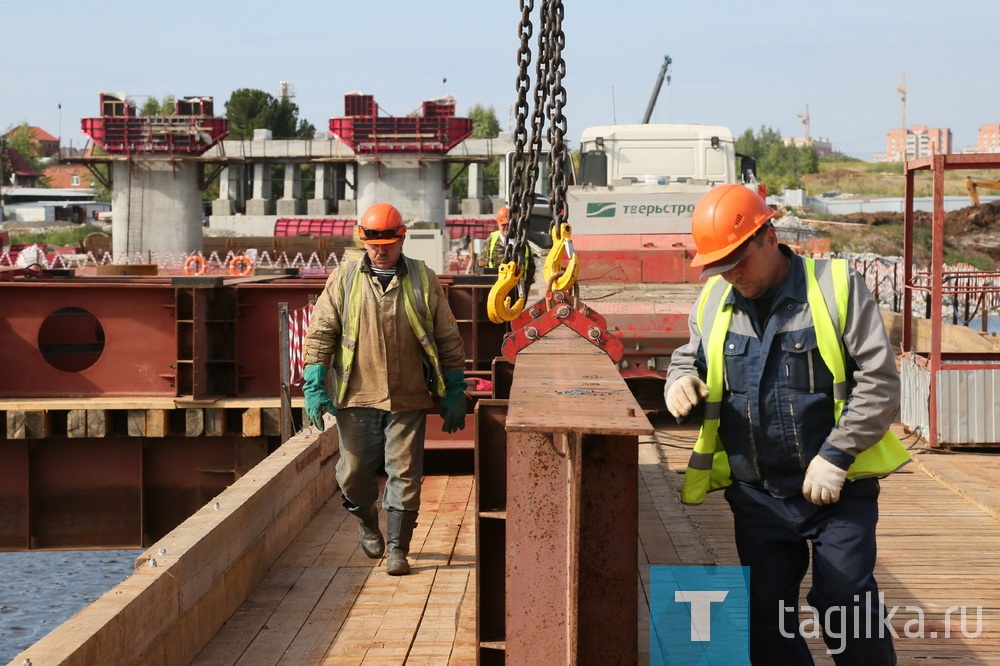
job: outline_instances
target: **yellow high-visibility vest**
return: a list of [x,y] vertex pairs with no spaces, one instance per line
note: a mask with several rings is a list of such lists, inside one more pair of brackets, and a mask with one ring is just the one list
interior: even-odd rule
[[[724,385],[724,342],[732,319],[732,309],[723,307],[732,286],[720,281],[722,276],[715,276],[706,284],[698,303],[697,321],[703,337],[707,369],[706,385],[710,391],[705,406],[703,423],[682,484],[681,501],[686,504],[701,504],[708,492],[721,489],[731,484],[731,470],[723,444],[718,434]],[[839,421],[848,396],[847,370],[844,352],[841,342],[846,321],[850,287],[846,259],[829,260],[827,268],[832,279],[834,304],[828,301],[817,279],[815,259],[806,258],[807,299],[812,316],[820,355],[834,378],[834,422]],[[910,460],[909,452],[890,429],[876,444],[858,455],[848,470],[847,478],[851,480],[870,477],[882,477],[896,471]],[[705,308],[712,314],[705,329]],[[834,314],[839,326],[834,325]]]
[[[434,318],[429,309],[428,278],[424,262],[403,256],[408,270],[401,280],[405,313],[410,327],[420,343],[431,370],[431,385],[436,393],[443,397],[446,393],[442,367],[434,339]],[[333,366],[336,374],[338,403],[342,403],[345,399],[358,339],[362,306],[362,280],[357,279],[361,272],[362,261],[343,264],[340,283],[342,307],[346,306],[348,317],[342,317],[343,327]],[[348,299],[344,300],[344,294],[349,294]],[[412,279],[415,274],[418,280]]]

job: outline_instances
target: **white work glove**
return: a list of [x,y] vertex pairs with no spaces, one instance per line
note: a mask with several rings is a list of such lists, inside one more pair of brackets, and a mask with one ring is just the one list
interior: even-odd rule
[[818,455],[811,460],[806,472],[802,489],[802,493],[806,500],[817,505],[833,504],[839,500],[841,491],[847,475],[847,471],[840,468]]
[[709,390],[706,384],[696,375],[685,375],[672,383],[666,394],[666,405],[669,411],[677,418],[685,416],[702,400],[709,396]]

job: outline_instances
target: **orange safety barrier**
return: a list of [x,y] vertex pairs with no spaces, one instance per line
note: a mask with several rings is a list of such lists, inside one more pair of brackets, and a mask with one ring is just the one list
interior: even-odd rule
[[186,275],[204,275],[206,268],[206,260],[200,255],[196,254],[188,257],[184,262],[183,268]]
[[253,264],[250,259],[243,255],[237,255],[229,262],[229,272],[231,275],[246,276],[250,275],[253,270]]

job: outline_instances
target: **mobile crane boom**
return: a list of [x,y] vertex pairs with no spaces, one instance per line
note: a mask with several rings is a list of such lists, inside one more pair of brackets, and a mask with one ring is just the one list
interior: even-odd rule
[[669,76],[667,76],[667,71],[672,61],[669,55],[665,55],[663,64],[659,73],[641,124],[648,124],[659,95],[665,77],[669,86]]

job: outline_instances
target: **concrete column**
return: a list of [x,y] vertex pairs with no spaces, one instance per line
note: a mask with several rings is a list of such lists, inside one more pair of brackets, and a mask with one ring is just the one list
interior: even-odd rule
[[152,158],[131,162],[117,161],[112,163],[113,175],[112,208],[114,213],[112,227],[113,260],[117,263],[136,263],[178,261],[181,255],[203,250],[201,195],[198,186],[197,164],[186,161],[173,162]]
[[270,163],[254,163],[253,168],[253,197],[247,203],[247,215],[274,215],[275,207],[272,197],[272,188],[270,168]]
[[468,199],[481,199],[483,195],[483,165],[479,163],[470,163],[468,166]]
[[344,216],[359,215],[359,207],[354,188],[357,184],[359,170],[357,164],[347,164],[345,167],[345,179],[344,198],[338,201],[338,215]]
[[327,215],[330,211],[330,204],[333,180],[333,170],[331,165],[326,163],[320,163],[315,165],[315,188],[314,197],[307,202],[307,211],[309,215]]
[[483,172],[482,165],[478,163],[470,163],[468,166],[468,194],[467,198],[462,200],[461,205],[461,213],[464,215],[470,215],[477,216],[483,213],[483,200],[482,196],[483,188]]
[[305,209],[305,203],[302,199],[302,191],[301,166],[296,163],[285,164],[284,175],[284,192],[282,197],[277,203],[277,215],[301,215]]
[[240,168],[225,167],[220,174],[219,179],[219,197],[212,203],[212,214],[217,216],[226,215],[233,215],[236,211],[235,205],[240,185],[239,178]]
[[358,181],[362,186],[358,193],[357,203],[359,214],[377,202],[387,202],[399,209],[405,221],[410,222],[422,221],[431,222],[438,228],[445,228],[445,162],[425,162],[402,158],[383,158],[380,165],[373,163],[359,163]]

